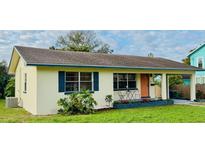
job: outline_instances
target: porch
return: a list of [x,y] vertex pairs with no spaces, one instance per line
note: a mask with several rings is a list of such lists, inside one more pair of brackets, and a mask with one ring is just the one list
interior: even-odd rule
[[[130,100],[137,101],[148,100],[152,101],[157,100],[166,100],[170,98],[169,95],[169,75],[173,75],[174,74],[166,73],[118,73],[114,73],[113,78],[114,98],[113,96],[114,101],[116,101],[125,102]],[[190,101],[194,101],[196,98],[195,82],[196,84],[195,77],[195,73],[191,73],[190,76],[191,83],[190,84]],[[177,73],[182,75],[183,72],[179,72]]]

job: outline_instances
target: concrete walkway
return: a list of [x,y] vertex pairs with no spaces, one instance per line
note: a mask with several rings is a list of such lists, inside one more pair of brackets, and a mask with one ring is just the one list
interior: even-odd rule
[[174,100],[174,104],[184,105],[188,105],[195,106],[205,107],[205,102],[193,102],[189,100],[173,99]]
[[191,105],[191,103],[194,103],[192,101],[188,100],[176,99],[172,99],[174,100],[174,104],[180,104],[187,105]]

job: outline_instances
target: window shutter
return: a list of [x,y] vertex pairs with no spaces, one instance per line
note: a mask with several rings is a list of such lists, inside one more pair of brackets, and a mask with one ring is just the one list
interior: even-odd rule
[[65,92],[65,72],[63,71],[59,71],[58,74],[58,79],[59,81],[58,82],[59,92]]
[[94,86],[94,91],[99,91],[99,72],[93,72]]

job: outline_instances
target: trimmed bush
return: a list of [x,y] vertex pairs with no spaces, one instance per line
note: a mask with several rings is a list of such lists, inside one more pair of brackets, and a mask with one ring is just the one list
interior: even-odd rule
[[121,101],[115,101],[113,104],[113,108],[118,109],[134,108],[141,107],[147,107],[156,106],[169,105],[174,104],[174,101],[170,99],[166,99],[168,100],[151,100],[149,101],[145,100],[147,101],[139,100],[135,100],[127,101],[126,103]]
[[57,103],[60,108],[58,111],[60,114],[89,114],[94,112],[94,106],[98,104],[97,103],[92,96],[92,94],[88,91],[83,91],[79,93],[74,93],[69,95],[69,97],[64,98],[60,99]]

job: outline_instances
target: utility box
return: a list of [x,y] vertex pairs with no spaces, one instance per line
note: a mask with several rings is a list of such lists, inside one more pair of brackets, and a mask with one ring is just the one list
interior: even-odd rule
[[14,97],[6,97],[6,104],[5,104],[7,108],[17,108],[18,106],[18,98]]

